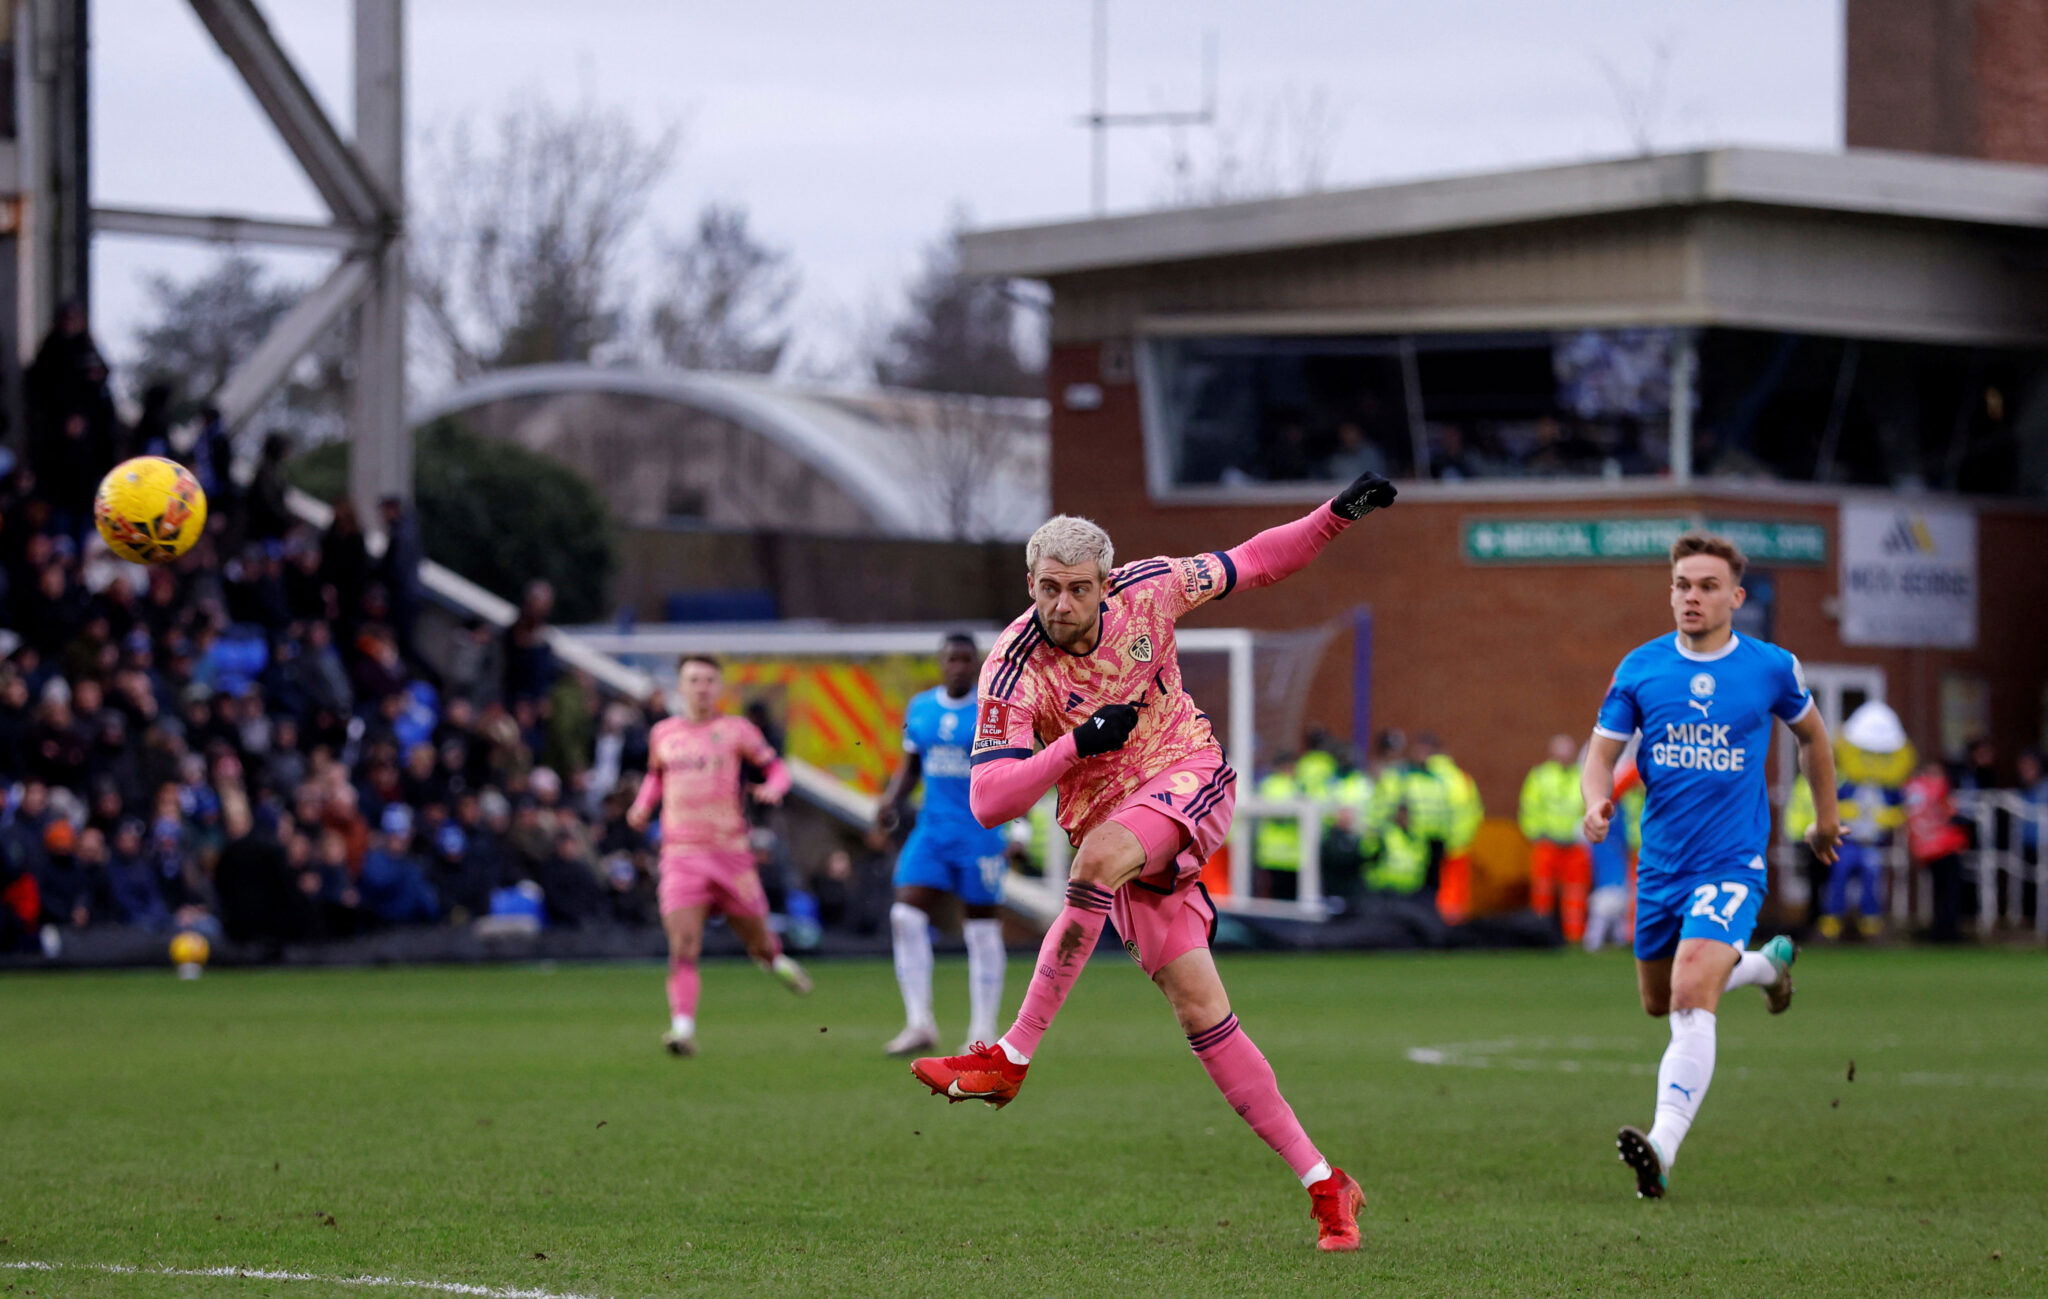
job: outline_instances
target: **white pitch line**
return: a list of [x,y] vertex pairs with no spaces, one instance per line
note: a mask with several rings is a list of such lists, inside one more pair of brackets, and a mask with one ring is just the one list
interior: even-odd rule
[[0,1269],[27,1271],[87,1270],[119,1275],[151,1275],[198,1278],[235,1278],[295,1282],[316,1282],[334,1285],[407,1289],[490,1299],[596,1299],[587,1295],[551,1292],[532,1288],[508,1288],[363,1275],[347,1277],[243,1267],[221,1267],[194,1269],[91,1263],[60,1263],[40,1261],[0,1261]]

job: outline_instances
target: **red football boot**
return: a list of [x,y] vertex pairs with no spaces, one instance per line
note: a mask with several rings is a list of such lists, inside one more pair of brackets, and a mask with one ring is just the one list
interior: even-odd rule
[[1327,1251],[1351,1251],[1360,1248],[1361,1234],[1356,1218],[1366,1205],[1366,1198],[1358,1183],[1341,1169],[1334,1169],[1329,1176],[1309,1188],[1312,1216],[1319,1224],[1318,1250]]
[[978,1099],[995,1108],[1001,1108],[1014,1099],[1023,1081],[1028,1066],[1012,1063],[1000,1047],[976,1041],[966,1054],[950,1057],[927,1057],[913,1061],[910,1072],[935,1094],[944,1095],[953,1103]]

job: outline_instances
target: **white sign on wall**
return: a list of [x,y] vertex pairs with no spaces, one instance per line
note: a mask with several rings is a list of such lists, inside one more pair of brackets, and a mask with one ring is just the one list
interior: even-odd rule
[[1842,507],[1840,521],[1841,638],[1846,645],[1970,649],[1977,645],[1978,609],[1977,529],[1975,515],[1968,510],[1914,505],[1852,504]]

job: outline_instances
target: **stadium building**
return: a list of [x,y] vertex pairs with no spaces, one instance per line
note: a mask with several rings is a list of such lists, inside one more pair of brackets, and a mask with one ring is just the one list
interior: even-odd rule
[[486,438],[513,442],[569,464],[597,486],[621,529],[622,571],[611,594],[612,605],[643,620],[693,622],[784,618],[852,623],[974,621],[1001,624],[1016,612],[1018,547],[1047,513],[1047,447],[1044,401],[881,390],[818,389],[756,375],[553,363],[500,370],[459,385],[411,413],[416,426],[446,418]]
[[972,270],[1045,281],[1051,289],[1052,503],[1106,524],[1125,556],[1223,547],[1306,508],[1366,467],[1402,483],[1401,507],[1277,591],[1244,595],[1203,616],[1255,628],[1343,625],[1316,674],[1309,719],[1360,742],[1380,727],[1435,729],[1501,808],[1552,732],[1584,733],[1617,657],[1671,625],[1664,609],[1664,554],[1673,535],[1700,522],[1735,535],[1754,558],[1744,627],[1797,651],[1833,721],[1868,696],[1888,698],[1913,732],[1951,749],[1984,732],[2009,749],[2038,741],[2047,709],[2048,647],[2029,627],[2048,589],[2048,168],[1873,151],[1828,154],[1726,149],[1443,179],[1232,205],[975,233],[965,246]]

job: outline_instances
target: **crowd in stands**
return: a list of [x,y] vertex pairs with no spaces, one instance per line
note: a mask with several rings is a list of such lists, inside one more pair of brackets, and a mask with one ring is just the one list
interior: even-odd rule
[[[545,636],[553,592],[535,582],[507,630],[470,622],[431,664],[415,640],[421,609],[418,526],[402,501],[383,502],[379,552],[345,500],[321,532],[297,521],[285,505],[285,438],[267,438],[245,483],[233,473],[234,448],[215,410],[202,410],[191,432],[172,428],[170,389],[150,387],[132,424],[121,419],[82,312],[64,311],[29,372],[26,453],[0,452],[0,952],[58,951],[74,932],[105,924],[198,932],[260,946],[354,935],[393,925],[464,924],[497,916],[545,926],[655,925],[652,842],[623,821],[662,702],[605,701],[587,675],[563,669]],[[212,511],[204,538],[174,565],[145,569],[112,558],[91,526],[91,498],[100,476],[125,454],[171,452],[198,472]],[[858,920],[864,909],[850,893],[880,888],[872,862],[827,863],[818,872],[835,918]],[[764,826],[756,835],[772,897],[792,882],[777,835]]]

